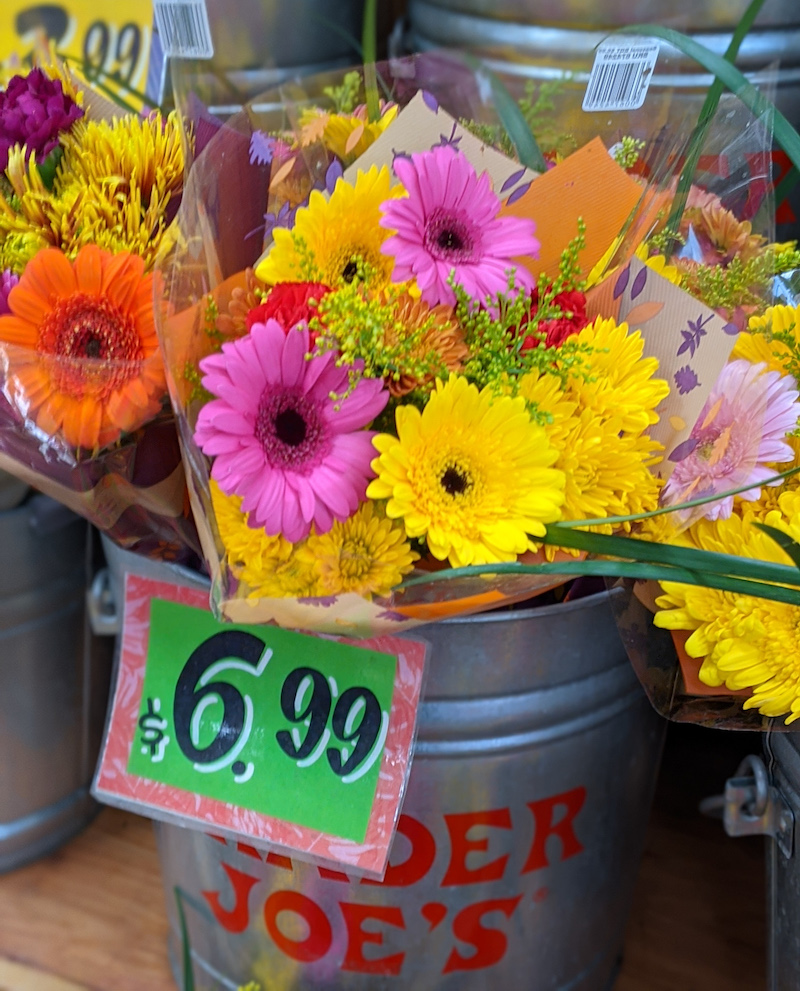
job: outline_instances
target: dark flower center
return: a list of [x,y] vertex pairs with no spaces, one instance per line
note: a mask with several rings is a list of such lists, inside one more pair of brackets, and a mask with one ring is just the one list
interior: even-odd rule
[[351,258],[347,263],[342,271],[342,277],[346,283],[351,283],[358,276],[359,270],[357,259]]
[[140,338],[132,316],[122,311],[105,297],[76,293],[68,297],[59,299],[40,323],[38,345],[39,351],[54,356],[53,371],[59,390],[78,397],[88,392],[106,396],[140,374],[140,364],[144,356]]
[[442,486],[449,495],[453,496],[463,494],[471,488],[472,484],[471,480],[467,474],[454,466],[449,466],[442,475],[440,481]]
[[276,436],[285,444],[296,447],[304,441],[307,433],[307,426],[306,422],[298,411],[290,408],[282,411],[275,417],[274,424]]
[[439,208],[432,212],[427,221],[424,238],[424,246],[434,258],[457,263],[465,263],[474,262],[479,259],[481,252],[481,244],[480,231],[472,222],[466,213],[457,213]]
[[256,416],[254,435],[261,445],[269,464],[274,468],[308,474],[327,456],[331,446],[330,431],[323,417],[320,404],[295,389],[276,390],[270,386],[262,395]]

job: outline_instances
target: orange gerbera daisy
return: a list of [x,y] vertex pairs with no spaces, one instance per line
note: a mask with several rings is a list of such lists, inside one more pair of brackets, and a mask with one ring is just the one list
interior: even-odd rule
[[165,389],[165,379],[153,317],[153,275],[145,275],[143,259],[127,253],[111,254],[94,245],[82,247],[73,263],[57,247],[41,251],[29,262],[7,302],[12,313],[0,317],[0,341],[12,346],[7,349],[6,391],[15,407],[49,436],[60,436],[72,447],[96,451],[144,423],[158,412]]

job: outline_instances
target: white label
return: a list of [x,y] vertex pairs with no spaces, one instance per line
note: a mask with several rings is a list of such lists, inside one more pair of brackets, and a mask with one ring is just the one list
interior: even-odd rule
[[606,39],[598,48],[582,105],[584,111],[636,110],[643,105],[659,52],[658,41],[639,37],[627,36]]
[[205,0],[154,0],[154,15],[164,55],[179,58],[195,58],[204,59],[213,57],[214,50]]

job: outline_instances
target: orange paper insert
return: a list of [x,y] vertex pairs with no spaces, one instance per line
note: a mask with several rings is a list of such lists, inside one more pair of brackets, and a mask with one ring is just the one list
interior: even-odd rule
[[600,138],[596,138],[556,166],[533,181],[528,191],[513,203],[502,208],[503,215],[533,219],[536,224],[536,236],[542,244],[535,268],[552,279],[557,275],[562,252],[576,235],[578,217],[582,218],[586,227],[585,236],[586,246],[580,255],[581,271],[585,277],[607,250],[642,197],[643,187],[614,161]]

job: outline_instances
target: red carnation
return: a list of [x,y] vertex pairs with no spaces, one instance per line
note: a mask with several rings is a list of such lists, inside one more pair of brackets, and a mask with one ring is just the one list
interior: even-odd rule
[[[317,314],[317,304],[330,290],[325,284],[305,282],[296,283],[279,283],[272,287],[263,303],[248,312],[246,319],[246,325],[249,332],[255,323],[265,323],[269,318],[277,320],[286,332],[300,323],[308,324]],[[311,330],[310,341],[313,346],[316,335]]]
[[[562,315],[549,320],[541,321],[536,328],[538,334],[525,336],[522,346],[522,350],[538,347],[542,342],[543,334],[545,347],[559,347],[572,335],[577,333],[590,322],[586,314],[586,299],[584,294],[577,290],[565,290],[554,297],[552,304],[560,310]],[[534,317],[538,309],[538,289],[534,288],[530,296],[531,308],[530,317]],[[530,318],[524,315],[521,325],[517,329],[517,334],[524,333]]]

